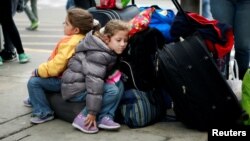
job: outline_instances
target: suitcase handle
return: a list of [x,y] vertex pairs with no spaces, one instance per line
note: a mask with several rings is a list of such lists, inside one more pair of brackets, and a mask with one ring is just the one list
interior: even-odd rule
[[132,5],[135,5],[135,1],[133,0],[131,0]]
[[[189,18],[188,17],[186,13],[181,6],[178,1],[179,0],[172,0],[173,4],[174,4],[178,11],[179,12],[183,15],[186,21],[191,25],[193,24],[191,23]],[[135,0],[131,0],[133,1]]]
[[177,9],[180,13],[185,14],[184,10],[183,9],[177,0],[172,0],[172,1]]

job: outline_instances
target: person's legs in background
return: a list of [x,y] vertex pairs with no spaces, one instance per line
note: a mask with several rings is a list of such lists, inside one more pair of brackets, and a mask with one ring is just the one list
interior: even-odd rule
[[[1,23],[0,26],[0,53],[3,48],[3,37]],[[1,55],[0,56],[0,66],[3,65],[3,61]]]
[[0,50],[4,49],[3,48],[3,40],[2,27],[0,23]]
[[20,64],[21,63],[27,63],[29,61],[29,57],[24,53],[24,51],[21,40],[19,33],[16,26],[13,18],[12,7],[12,1],[1,1],[0,6],[0,24],[1,22],[3,34],[7,35],[5,34],[7,33],[11,43],[14,45],[18,54]]
[[242,80],[246,72],[249,67],[250,51],[250,27],[249,29],[250,21],[249,15],[250,11],[250,0],[240,0],[242,1],[237,1],[236,8],[237,10],[235,14],[234,27],[233,25],[235,37],[235,58],[237,61],[239,68],[239,76]]
[[37,0],[30,0],[31,4],[31,9],[34,15],[37,19],[38,21],[38,17],[37,6]]
[[3,34],[4,38],[4,44],[3,46],[4,48],[0,54],[1,54],[3,62],[7,61],[11,61],[16,60],[16,56],[17,57],[15,48],[11,41],[10,36],[8,32],[4,32]]
[[15,48],[11,42],[10,38],[8,34],[8,32],[3,33],[1,25],[0,26],[0,40],[1,44],[0,48],[1,52],[0,50],[0,56],[3,58],[0,58],[0,62],[3,62],[1,63],[0,64],[1,64],[6,61],[11,61],[16,60],[17,55],[16,54]]
[[226,23],[232,25],[233,21],[234,14],[235,8],[233,3],[232,0],[210,0],[210,4],[212,16],[217,20],[218,20],[223,23]]
[[210,5],[210,0],[202,0],[202,16],[208,18],[206,19],[211,19],[209,20],[214,19],[212,17]]
[[[232,25],[233,24],[234,16],[234,10],[235,10],[233,5],[231,1],[232,0],[222,0],[218,1],[214,0],[210,0],[210,2],[211,12],[214,19],[226,24]],[[228,73],[229,62],[230,54],[229,54],[224,58],[218,60],[221,60],[222,64],[225,64],[225,66],[220,66],[224,69],[221,70],[223,76],[224,76],[227,80],[229,71]]]
[[[31,25],[25,29],[29,30],[36,30],[38,28],[39,24],[39,22],[37,12],[37,0],[25,0],[25,8],[24,10],[29,19],[31,23]],[[31,10],[30,7],[27,5],[28,1],[30,1],[31,6]]]
[[235,57],[237,61],[239,68],[239,76],[241,80],[249,66],[250,48],[250,28],[249,30],[250,19],[245,17],[248,17],[250,10],[249,11],[250,5],[250,0],[243,0],[239,1],[231,0],[210,0],[211,10],[214,19],[218,20],[223,23],[226,23],[232,25],[234,31],[235,41]]
[[11,42],[15,47],[18,54],[19,62],[22,63],[27,63],[29,61],[29,57],[24,53],[24,51],[21,40],[19,33],[15,24],[13,20],[9,19],[9,21],[5,23],[2,23],[3,27],[3,34],[8,33],[9,36],[8,36],[11,41]]

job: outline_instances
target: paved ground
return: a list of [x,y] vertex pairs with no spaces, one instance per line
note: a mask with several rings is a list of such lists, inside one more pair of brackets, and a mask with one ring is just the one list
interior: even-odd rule
[[[71,124],[58,119],[39,125],[32,125],[29,121],[31,109],[23,106],[22,100],[27,96],[27,91],[26,84],[33,69],[37,67],[42,62],[46,60],[50,52],[62,34],[62,22],[64,21],[65,11],[63,3],[66,0],[60,0],[59,3],[50,4],[48,0],[39,1],[39,10],[40,26],[38,30],[34,32],[26,31],[25,27],[29,25],[27,17],[22,13],[15,16],[16,23],[17,23],[26,52],[30,55],[32,59],[30,63],[21,65],[17,61],[6,63],[2,66],[0,66],[0,120],[0,140],[7,141],[54,141],[58,140],[63,141],[76,141],[80,140],[95,141],[152,141],[207,141],[207,133],[187,129],[180,122],[162,122],[143,128],[135,129],[131,129],[124,125],[122,127],[118,132],[101,131],[97,134],[93,135],[88,135],[74,129]],[[164,7],[173,7],[168,2],[163,4],[163,0],[159,0],[159,5],[165,4]],[[143,0],[135,0],[139,2]]]

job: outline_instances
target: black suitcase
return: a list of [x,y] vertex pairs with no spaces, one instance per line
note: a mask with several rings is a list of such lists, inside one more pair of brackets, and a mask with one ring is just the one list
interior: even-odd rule
[[51,107],[55,113],[54,113],[56,117],[65,121],[72,123],[74,119],[81,111],[85,106],[87,104],[84,102],[70,102],[66,101],[62,98],[61,93],[57,92],[59,93],[51,92],[47,92],[46,95],[47,99],[50,104]]
[[103,26],[110,20],[113,19],[118,19],[126,21],[128,21],[134,17],[138,14],[140,13],[139,8],[135,5],[130,5],[123,9],[97,9],[96,7],[92,7],[87,10],[92,14],[95,19],[99,20],[99,21],[102,27]]
[[174,104],[174,109],[177,119],[184,123],[188,127],[202,130],[206,130],[217,127],[224,127],[236,125],[237,121],[241,115],[242,111],[237,99],[233,92],[220,72],[217,68],[213,59],[203,41],[199,36],[191,36],[180,42],[165,45],[163,49],[159,51],[159,68],[165,82],[167,90],[169,91]]

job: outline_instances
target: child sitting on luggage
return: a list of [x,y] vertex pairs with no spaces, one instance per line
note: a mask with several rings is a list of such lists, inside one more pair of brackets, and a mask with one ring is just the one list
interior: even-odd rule
[[74,8],[67,11],[67,15],[64,24],[64,32],[65,36],[58,43],[51,54],[47,62],[40,64],[38,68],[34,70],[27,84],[29,96],[30,97],[23,101],[26,106],[32,106],[32,118],[29,120],[33,123],[39,124],[54,119],[54,111],[51,109],[47,99],[46,98],[45,91],[60,92],[61,88],[61,76],[67,66],[68,61],[74,53],[76,47],[84,37],[87,32],[98,26],[99,26],[97,22],[96,23],[91,14],[87,11],[79,8]]
[[[71,101],[86,101],[86,105],[83,109],[74,120],[72,124],[74,127],[80,130],[85,133],[96,133],[100,130],[97,127],[110,130],[119,129],[121,125],[113,121],[115,111],[122,95],[119,88],[118,88],[121,82],[119,79],[121,75],[120,71],[112,71],[117,59],[117,54],[121,54],[126,47],[128,42],[129,25],[125,22],[118,20],[110,20],[106,25],[106,26],[99,31],[91,31],[87,34],[85,38],[78,46],[75,54],[70,60],[68,64],[68,69],[63,73],[62,80],[62,85],[61,92],[64,99]],[[109,75],[111,71],[113,72],[112,75]]]

